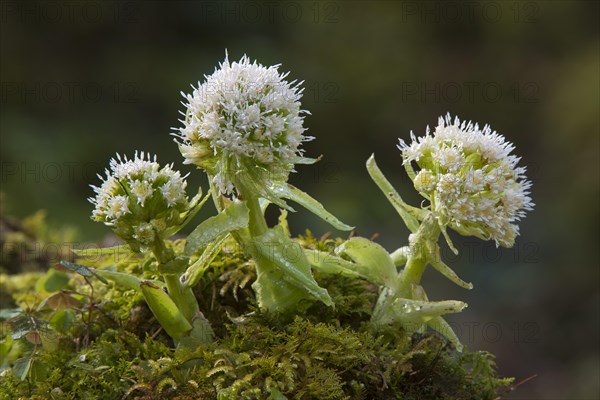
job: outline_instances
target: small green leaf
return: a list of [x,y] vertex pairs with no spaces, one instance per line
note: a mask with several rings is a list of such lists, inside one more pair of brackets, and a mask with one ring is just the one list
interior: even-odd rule
[[[441,260],[440,249],[436,242],[433,249],[433,256],[428,259],[429,263],[439,272],[444,276],[459,286],[469,290],[473,288],[473,284],[466,282],[459,278],[457,274],[447,265]],[[431,248],[429,251],[431,252]]]
[[32,331],[38,331],[43,332],[47,331],[46,325],[46,321],[41,320],[35,317],[31,316],[20,315],[8,321],[11,333],[11,338],[14,340],[19,340],[27,336],[28,333]]
[[72,327],[75,320],[75,316],[74,311],[70,310],[59,310],[52,316],[49,322],[52,327],[58,331],[63,333],[68,331]]
[[270,176],[274,173],[251,160],[247,160],[240,160],[240,165],[236,169],[243,172],[232,177],[233,185],[242,193],[251,194],[257,197],[261,197],[278,206],[285,209],[292,210],[273,190],[268,184],[272,180]]
[[448,339],[455,347],[459,352],[463,352],[463,345],[461,344],[459,339],[450,325],[440,316],[433,318],[427,322],[427,325]]
[[56,292],[66,287],[70,279],[70,277],[67,273],[59,271],[53,268],[50,268],[45,275],[40,278],[36,284],[36,290],[39,292]]
[[354,227],[345,224],[325,209],[321,203],[303,191],[291,185],[284,182],[285,183],[274,185],[272,189],[277,196],[291,200],[302,206],[328,223],[338,230],[347,231],[354,229]]
[[413,183],[416,177],[416,174],[410,162],[406,162],[408,163],[404,163],[405,171],[406,169],[407,174]]
[[237,201],[233,201],[221,212],[217,215],[209,218],[201,223],[187,238],[185,248],[185,253],[188,257],[192,255],[220,237],[232,231],[244,228],[248,225],[249,217],[249,212],[244,202]]
[[230,235],[226,234],[210,243],[207,246],[200,257],[185,271],[181,278],[183,285],[187,287],[192,287],[197,284],[221,249],[224,243]]
[[128,245],[115,245],[117,246],[105,247],[93,247],[85,249],[73,249],[72,252],[81,257],[90,257],[107,256],[112,256],[116,254],[125,255],[130,255],[131,251]]
[[24,357],[26,358],[20,358],[16,360],[12,368],[13,374],[23,382],[28,376],[32,365],[32,358]]
[[371,155],[366,164],[368,172],[373,180],[399,214],[408,228],[412,233],[416,232],[419,226],[419,219],[424,219],[425,211],[408,205],[404,202],[400,196],[383,174],[377,165],[373,154]]
[[23,313],[23,310],[19,308],[15,308],[13,309],[0,309],[0,320],[4,320],[12,318],[17,316]]
[[185,336],[181,339],[178,345],[180,347],[186,347],[192,349],[194,349],[201,345],[206,345],[212,343],[214,339],[214,332],[209,322],[200,311],[198,312],[192,321],[192,330]]
[[392,253],[390,255],[396,267],[400,267],[406,264],[406,263],[411,252],[411,250],[409,246],[404,246],[400,248],[399,248]]
[[79,264],[73,263],[65,260],[61,260],[60,264],[67,269],[80,275],[86,277],[92,277],[94,276],[104,283],[108,285],[108,281],[103,277],[99,275],[92,269],[86,266]]
[[65,291],[61,291],[50,296],[44,299],[39,305],[37,309],[40,310],[44,309],[46,307],[53,310],[63,310],[77,308],[81,305],[81,302],[73,297]]
[[286,236],[290,237],[291,235],[287,218],[289,212],[285,209],[280,209],[280,215],[278,219],[278,223],[282,228]]
[[190,202],[190,208],[188,212],[182,216],[183,220],[179,225],[170,228],[165,232],[164,237],[168,237],[172,236],[178,232],[190,222],[193,217],[197,214],[206,202],[211,196],[210,192],[206,196],[202,197],[202,190],[203,189],[199,188],[198,193]]
[[47,376],[47,365],[43,363],[38,359],[32,359],[32,361],[30,369],[30,375],[32,382],[41,381],[43,381]]
[[142,281],[140,284],[141,291],[150,309],[158,321],[165,330],[174,340],[179,340],[193,328],[167,293],[159,287],[148,281]]
[[448,233],[447,234],[446,224],[442,223],[442,219],[438,219],[438,224],[441,232],[448,246],[455,255],[456,255],[460,254],[454,245]]
[[[135,290],[141,293],[140,284],[142,281],[141,279],[129,274],[121,272],[109,270],[101,270],[93,269],[96,274],[114,282],[126,288],[131,290]],[[156,281],[150,281],[154,284],[158,286],[164,286],[164,283]]]
[[25,337],[32,329],[32,328],[28,326],[26,327],[21,327],[17,328],[13,331],[12,332],[10,336],[12,340],[19,340]]
[[389,253],[380,245],[365,238],[359,237],[354,237],[341,244],[335,251],[339,254],[347,255],[355,264],[355,270],[373,283],[379,285],[384,285],[388,287],[394,287],[397,277],[397,273],[396,268]]
[[291,163],[296,164],[310,165],[315,163],[319,161],[322,157],[323,156],[319,156],[319,157],[315,159],[306,157],[295,157],[290,160]]
[[161,274],[172,274],[179,275],[188,267],[189,261],[189,257],[183,256],[178,256],[165,263],[160,263],[157,268],[157,271]]
[[468,305],[464,302],[452,300],[436,301],[435,302],[414,300],[401,298],[397,298],[392,304],[391,310],[394,314],[394,318],[400,321],[407,331],[414,332],[430,321],[435,317],[439,317],[446,314],[457,313],[463,310]]
[[362,274],[357,271],[357,269],[364,269],[365,267],[356,265],[356,264],[326,252],[316,250],[304,249],[305,253],[312,266],[323,272],[331,274],[339,274],[350,277],[357,278],[366,278]]

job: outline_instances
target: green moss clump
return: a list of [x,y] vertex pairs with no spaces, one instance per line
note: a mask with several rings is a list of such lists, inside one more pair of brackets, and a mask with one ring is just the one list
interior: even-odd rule
[[254,316],[243,322],[229,325],[230,334],[215,345],[193,351],[175,350],[162,340],[147,337],[140,339],[135,333],[111,329],[104,332],[88,347],[77,352],[68,345],[59,352],[43,352],[38,360],[51,373],[42,380],[19,380],[7,371],[0,382],[0,392],[11,398],[47,398],[45,393],[53,393],[52,398],[61,399],[91,398],[98,399],[132,398],[154,399],[159,398],[278,399],[280,395],[297,399],[494,399],[498,388],[508,384],[509,380],[496,378],[492,357],[484,352],[466,352],[458,355],[440,338],[431,334],[391,343],[368,333],[321,323],[313,323],[299,316],[283,329],[269,326],[263,317]]
[[[364,280],[314,273],[319,285],[327,289],[336,304],[335,309],[316,302],[300,303],[297,315],[284,320],[259,312],[251,286],[255,278],[254,266],[233,242],[228,242],[195,289],[200,308],[213,327],[217,339],[214,343],[194,349],[174,348],[171,339],[164,333],[139,295],[115,285],[92,281],[92,286],[79,277],[72,275],[57,286],[47,284],[48,277],[44,275],[2,275],[1,287],[6,296],[0,320],[3,324],[0,340],[0,399],[272,399],[316,399],[489,400],[497,398],[499,390],[508,386],[512,380],[497,377],[493,356],[485,352],[458,352],[444,339],[432,333],[408,335],[399,329],[380,335],[372,334],[368,324],[377,295],[377,289]],[[133,257],[118,262],[117,268],[152,280],[151,258],[142,261]],[[328,251],[340,242],[328,239],[318,240],[308,232],[297,239],[303,246]],[[39,307],[42,300],[57,293],[76,299],[67,306]],[[16,335],[16,328],[26,315],[44,323],[22,336]],[[96,260],[95,266],[100,267],[112,264],[107,260]],[[29,370],[20,369],[24,362],[31,362]],[[183,246],[183,241],[175,241],[174,246]],[[40,285],[49,290],[40,292]]]

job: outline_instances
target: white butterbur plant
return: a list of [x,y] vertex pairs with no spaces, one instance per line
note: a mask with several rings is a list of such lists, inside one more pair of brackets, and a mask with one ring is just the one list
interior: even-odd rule
[[266,311],[281,313],[294,312],[302,299],[317,300],[331,306],[332,301],[327,291],[319,286],[312,276],[310,264],[299,245],[289,237],[284,225],[268,227],[263,213],[270,202],[287,211],[294,211],[284,200],[291,200],[303,206],[341,231],[353,229],[325,210],[321,204],[307,194],[287,183],[288,177],[297,163],[309,164],[318,160],[303,157],[302,143],[314,138],[303,135],[306,130],[303,126],[305,111],[301,109],[300,99],[302,94],[301,83],[286,81],[287,73],[278,73],[278,66],[265,67],[244,56],[237,62],[230,62],[227,56],[218,68],[188,95],[182,93],[186,100],[181,128],[176,129],[175,137],[186,163],[195,165],[207,173],[214,202],[220,214],[204,222],[187,238],[186,251],[187,255],[201,254],[197,262],[190,266],[183,278],[185,284],[191,286],[197,283],[227,237],[233,236],[255,263],[258,277],[253,285],[260,308]]
[[[155,281],[143,280],[123,272],[107,270],[93,270],[93,274],[141,292],[156,318],[168,334],[176,341],[189,345],[197,344],[208,329],[199,310],[198,303],[191,289],[180,282],[180,277],[188,265],[188,258],[177,255],[167,240],[187,224],[203,204],[201,192],[190,201],[185,191],[187,185],[184,177],[169,164],[161,168],[155,157],[137,152],[132,160],[119,155],[110,161],[110,169],[106,171],[106,177],[99,176],[102,181],[101,186],[91,186],[97,195],[89,199],[95,207],[92,213],[92,219],[110,226],[115,234],[127,244],[133,253],[140,253],[152,256],[156,262],[156,271],[163,279]],[[79,271],[92,269],[63,262],[66,267]],[[118,248],[101,249],[104,254],[123,251]],[[162,288],[167,288],[168,294]]]
[[432,135],[428,127],[425,137],[416,138],[411,132],[412,143],[408,144],[401,140],[399,146],[403,159],[403,164],[416,189],[428,202],[418,208],[405,203],[378,167],[373,156],[367,162],[367,170],[374,181],[389,200],[411,232],[408,239],[408,245],[400,248],[390,254],[381,246],[364,238],[351,238],[336,249],[339,257],[312,250],[306,251],[313,265],[325,271],[364,278],[380,286],[380,295],[370,320],[375,331],[398,324],[409,333],[425,330],[428,326],[442,333],[461,351],[462,346],[443,315],[462,311],[468,304],[454,300],[430,301],[420,281],[426,266],[430,265],[453,282],[466,289],[472,289],[473,285],[464,281],[442,260],[438,240],[442,235],[452,251],[458,254],[447,233],[448,227],[463,235],[475,236],[484,240],[494,240],[498,246],[511,247],[518,233],[518,222],[533,206],[529,193],[530,183],[525,176],[525,168],[517,166],[519,158],[511,154],[514,146],[488,126],[480,129],[478,125],[454,120],[448,115],[439,119],[439,124]]
[[[463,235],[475,236],[484,240],[494,240],[498,246],[511,247],[518,233],[517,221],[534,207],[529,194],[530,183],[525,176],[525,168],[516,166],[520,158],[510,154],[515,147],[486,125],[482,130],[477,124],[461,122],[448,116],[442,118],[432,135],[428,128],[425,137],[416,138],[411,132],[412,143],[408,144],[401,140],[399,146],[403,159],[403,164],[415,187],[428,203],[419,208],[411,207],[405,203],[385,178],[377,166],[373,157],[367,162],[367,167],[374,181],[387,196],[402,217],[412,233],[409,237],[409,246],[398,249],[390,257],[396,267],[403,266],[391,284],[383,289],[373,315],[373,324],[383,325],[398,321],[409,331],[417,331],[429,326],[439,331],[450,339],[458,349],[462,348],[456,336],[441,315],[460,312],[467,305],[463,302],[450,300],[442,301],[429,301],[420,281],[425,268],[429,264],[453,282],[468,290],[474,286],[460,279],[454,271],[442,261],[438,239],[442,234],[453,253],[458,254],[447,233],[447,226]],[[414,164],[419,168],[415,173]]]

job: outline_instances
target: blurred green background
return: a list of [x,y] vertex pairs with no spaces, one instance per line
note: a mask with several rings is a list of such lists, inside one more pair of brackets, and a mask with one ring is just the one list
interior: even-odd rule
[[[426,273],[424,285],[432,297],[467,300],[469,308],[451,320],[465,345],[495,353],[501,373],[521,380],[537,374],[506,399],[597,399],[599,394],[599,191],[599,9],[596,1],[484,1],[480,2],[352,1],[219,2],[215,1],[131,2],[92,1],[38,2],[1,1],[1,91],[1,190],[5,195],[5,212],[20,217],[45,208],[52,226],[77,226],[81,242],[102,239],[109,230],[90,221],[89,186],[116,152],[131,154],[137,149],[158,153],[160,163],[172,162],[190,175],[190,189],[206,184],[203,174],[185,165],[169,133],[178,123],[181,94],[213,71],[227,49],[232,60],[246,54],[266,65],[281,63],[292,79],[305,80],[304,108],[312,113],[304,122],[316,139],[306,145],[307,156],[325,155],[315,166],[302,166],[290,181],[313,195],[364,236],[379,234],[377,241],[391,250],[407,242],[407,229],[368,177],[363,163],[374,152],[382,169],[406,199],[416,205],[420,201],[403,171],[396,139],[407,139],[411,130],[420,135],[445,112],[491,126],[514,142],[533,183],[535,210],[524,220],[515,249],[496,249],[493,244],[454,235],[462,254],[457,257],[445,250],[446,260],[476,287],[468,293],[433,273]],[[309,228],[318,236],[330,228],[301,210],[290,218],[294,234]],[[214,212],[208,208],[199,219]]]

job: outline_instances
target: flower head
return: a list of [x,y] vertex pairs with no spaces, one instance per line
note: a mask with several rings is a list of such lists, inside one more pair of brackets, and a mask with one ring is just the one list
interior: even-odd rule
[[[412,179],[416,189],[431,202],[431,208],[440,220],[460,233],[495,240],[497,244],[511,248],[518,233],[518,227],[515,223],[525,216],[526,211],[532,210],[534,205],[529,195],[531,184],[525,177],[525,167],[518,167],[519,158],[511,154],[515,147],[487,125],[480,129],[478,125],[461,121],[456,117],[453,122],[449,114],[442,118],[432,135],[428,128],[425,136],[417,138],[411,133],[412,142],[408,144],[401,140],[399,148],[402,152],[404,163]],[[420,168],[416,175],[412,168],[413,162]]]
[[156,161],[156,155],[152,158],[144,153],[135,153],[134,159],[130,160],[117,154],[117,158],[110,161],[110,170],[106,170],[106,178],[99,176],[103,183],[99,186],[92,186],[96,196],[89,199],[91,203],[95,205],[92,215],[92,219],[106,224],[112,227],[117,235],[136,248],[149,245],[158,237],[166,234],[169,228],[176,226],[182,222],[182,214],[188,212],[190,205],[185,191],[186,182],[179,172],[172,169],[172,165],[166,165],[162,169]]
[[230,62],[227,56],[218,69],[189,94],[182,93],[186,100],[183,127],[177,129],[175,134],[179,139],[179,146],[186,163],[196,165],[207,172],[215,185],[222,194],[230,194],[240,190],[240,185],[265,190],[271,181],[285,181],[297,162],[307,161],[302,158],[301,142],[313,139],[304,135],[303,119],[306,112],[300,108],[301,90],[297,81],[289,82],[285,80],[288,74],[278,72],[278,65],[266,67],[251,61],[244,55],[239,62]]

